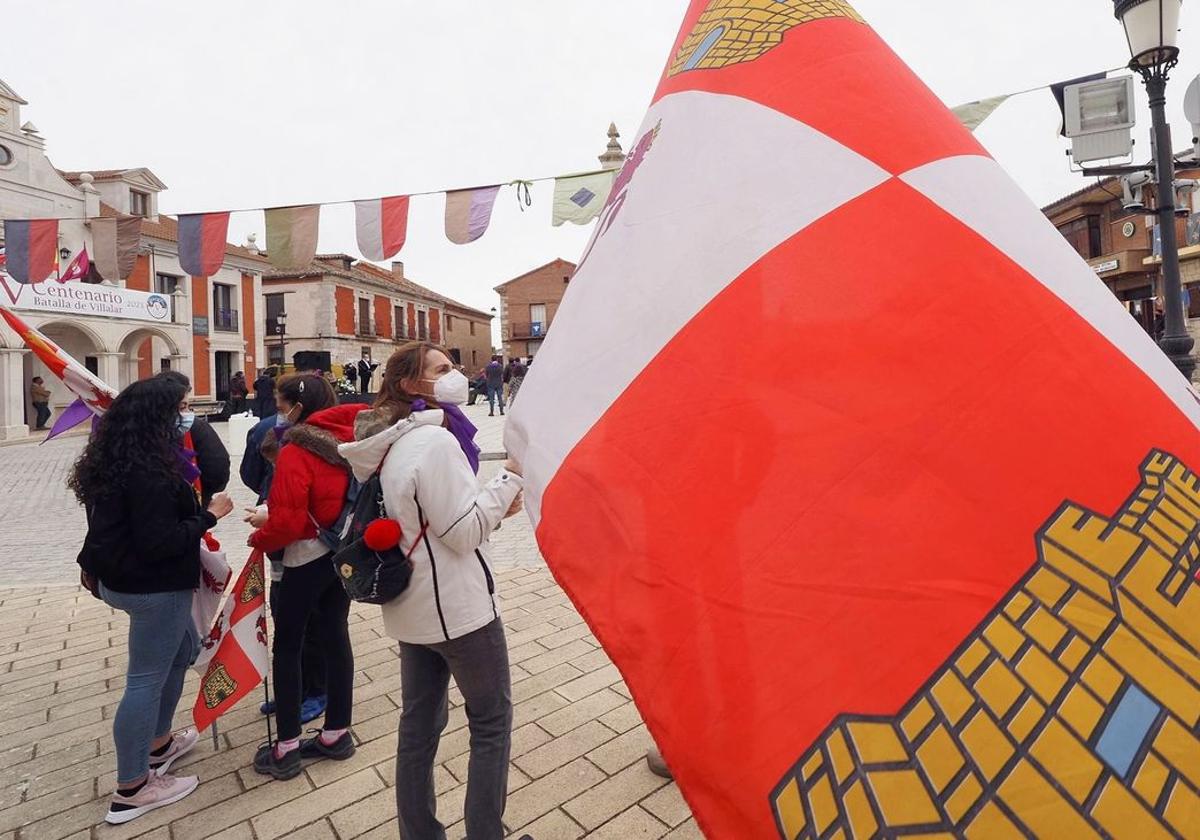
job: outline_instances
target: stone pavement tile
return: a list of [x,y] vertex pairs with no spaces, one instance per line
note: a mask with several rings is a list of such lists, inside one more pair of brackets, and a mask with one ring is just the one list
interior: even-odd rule
[[632,699],[631,693],[626,683],[622,680],[621,682],[612,685],[611,688],[627,698]]
[[392,788],[386,788],[375,793],[350,807],[339,810],[330,817],[334,829],[341,840],[356,838],[389,821],[396,822],[396,806],[395,793]]
[[[550,740],[550,736],[534,724],[530,724],[513,732],[511,748],[511,755],[514,759]],[[469,757],[469,751],[448,761],[444,764],[437,767],[444,767],[460,782],[466,782],[468,777]],[[513,779],[514,774],[527,781],[528,777],[513,764],[510,769],[509,791],[514,790],[518,787],[523,786],[524,782],[514,786]]]
[[45,707],[30,711],[23,715],[11,716],[4,718],[4,725],[5,729],[14,731],[32,729],[48,722],[48,711]]
[[391,710],[382,714],[377,714],[367,719],[359,721],[357,706],[354,713],[355,720],[351,727],[354,734],[361,742],[366,742],[390,735],[395,737],[398,730],[400,711],[387,696],[383,695],[380,699],[386,700],[391,706]]
[[247,821],[225,829],[209,837],[208,840],[254,840],[253,830],[250,823]]
[[[514,838],[526,833],[530,834],[535,840],[571,840],[584,836],[584,830],[577,824],[561,809],[556,809],[544,815],[528,825],[524,826],[513,832]],[[511,825],[510,814],[506,812],[505,821]]]
[[[54,754],[46,755],[19,763],[15,763],[0,770],[0,789],[12,786],[32,786],[35,779],[95,758],[99,755],[98,744],[95,740],[79,743],[73,747]],[[17,748],[32,754],[34,745],[27,745]],[[84,779],[82,773],[79,777],[71,780],[76,782]]]
[[444,764],[454,758],[468,752],[470,734],[468,728],[464,727],[450,733],[445,733],[441,736],[434,764]]
[[568,701],[553,691],[549,690],[514,705],[513,710],[513,727],[518,728],[564,708],[568,705]]
[[[206,730],[195,750],[172,767],[172,773],[178,775],[194,775],[199,777],[203,784],[233,774],[242,769],[251,768],[257,745],[247,744],[234,748],[224,748],[214,752]],[[111,765],[115,766],[115,760],[110,756],[105,756]]]
[[[216,833],[287,805],[309,795],[313,789],[304,774],[296,778],[285,782],[276,781],[189,815],[171,824],[173,840],[205,840]],[[316,819],[318,815],[304,821],[310,822]]]
[[612,775],[638,760],[645,758],[647,750],[653,746],[653,741],[646,727],[642,724],[588,753],[587,757],[607,774]]
[[536,779],[523,787],[508,798],[505,820],[509,825],[526,825],[555,809],[558,803],[567,801],[604,780],[605,776],[601,771],[585,759],[579,758],[541,778]]
[[541,622],[523,630],[506,633],[506,639],[510,652],[530,642],[536,641],[553,633],[564,632],[547,622]]
[[596,646],[597,643],[589,628],[584,622],[564,629],[559,629],[553,634],[540,639],[539,642],[548,649],[555,649],[577,639],[583,639]]
[[358,840],[401,840],[399,833],[398,823],[394,818],[391,821],[384,823],[359,837]]
[[70,732],[103,721],[101,709],[91,709],[64,719],[39,725],[10,730],[6,722],[4,729],[10,733],[0,737],[0,750],[26,743],[39,743],[51,736]]
[[588,673],[611,665],[611,661],[606,651],[599,647],[593,644],[593,650],[582,655],[572,661],[573,666],[582,671]]
[[621,706],[603,715],[599,719],[602,723],[617,732],[623,733],[642,723],[642,718],[635,704],[631,701],[627,701]]
[[0,768],[5,768],[26,762],[33,758],[34,750],[34,745],[30,744],[22,744],[10,748],[6,750],[0,751]]
[[286,835],[299,828],[333,813],[345,806],[366,798],[384,787],[378,775],[368,768],[331,784],[312,795],[305,795],[253,817],[251,822],[258,840],[269,840]]
[[546,653],[548,649],[544,647],[535,640],[516,646],[510,646],[508,652],[508,656],[510,664],[517,664],[540,655]]
[[676,784],[670,783],[660,789],[650,796],[641,801],[640,805],[670,827],[677,827],[692,817],[690,809]]
[[287,835],[289,840],[339,840],[338,836],[335,832],[328,820],[323,819],[297,830],[291,832]]
[[573,664],[565,662],[561,664],[524,679],[512,682],[512,700],[514,704],[518,704],[530,698],[557,687],[581,676],[583,672],[575,668]]
[[705,840],[703,833],[701,832],[693,819],[689,819],[665,836],[670,840]]
[[668,828],[652,815],[639,806],[634,806],[587,836],[595,840],[654,840],[667,834]]
[[21,708],[33,702],[45,699],[54,693],[54,684],[50,682],[31,686],[20,691],[15,691],[5,684],[3,695],[0,699],[0,713],[15,708]]
[[64,692],[60,694],[56,694],[46,699],[50,721],[58,721],[94,708],[102,709],[113,703],[118,703],[125,692],[123,687],[107,691],[100,692],[93,687],[87,687],[78,690],[79,698],[61,702],[59,698],[75,697],[76,693]]
[[621,812],[632,807],[668,782],[655,775],[644,765],[634,764],[566,803],[563,808],[574,820],[589,830],[594,830]]
[[534,779],[544,776],[593,750],[597,747],[615,737],[614,733],[595,720],[590,722],[560,737],[556,738],[518,758],[514,762],[524,772]]
[[533,674],[538,674],[555,666],[570,662],[572,666],[576,667],[574,660],[583,656],[595,650],[594,643],[584,642],[581,637],[555,650],[549,650],[545,653],[537,655],[532,659],[528,659],[521,662],[521,667]]
[[623,704],[625,700],[622,696],[606,688],[602,689],[588,696],[571,703],[560,709],[539,719],[538,724],[553,736],[561,736],[587,722],[591,721]]
[[621,675],[614,665],[608,664],[556,689],[557,693],[571,701],[576,701],[588,696],[601,689],[621,681]]
[[57,796],[44,797],[0,812],[0,831],[20,827],[22,838],[36,838],[40,840],[59,840],[101,821],[107,809],[107,801],[93,799],[93,784],[88,782],[65,789]]

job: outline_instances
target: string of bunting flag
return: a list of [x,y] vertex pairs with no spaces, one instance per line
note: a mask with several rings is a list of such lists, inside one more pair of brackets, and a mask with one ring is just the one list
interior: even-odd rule
[[[445,195],[444,232],[450,242],[463,245],[478,241],[488,230],[498,195],[504,186],[515,186],[521,210],[531,205],[530,185],[553,180],[552,225],[587,224],[598,216],[606,204],[617,170],[603,169],[582,173],[526,179],[464,189],[442,189],[376,198],[341,200],[273,208],[255,207],[178,215],[181,268],[193,276],[209,276],[218,270],[224,258],[231,213],[264,212],[267,260],[279,271],[306,267],[316,255],[321,207],[353,204],[355,210],[357,246],[363,257],[382,262],[398,254],[405,244],[412,197]],[[66,271],[58,272],[58,223],[82,217],[53,218],[4,220],[6,271],[18,284],[38,283],[55,273],[59,282],[80,279],[93,281],[123,279],[131,273],[140,239],[140,217],[86,218],[93,233],[93,256],[82,248]],[[1049,89],[1063,110],[1063,89],[1073,84],[1102,79],[1120,67],[1095,74],[982,99],[957,106],[951,110],[969,130],[974,131],[1004,103],[1013,97]]]
[[[279,271],[306,267],[316,255],[322,206],[354,205],[358,249],[367,260],[384,261],[398,254],[405,244],[412,197],[445,195],[445,236],[460,246],[479,240],[488,229],[498,195],[504,186],[515,186],[522,211],[532,203],[530,185],[553,180],[552,225],[587,224],[600,214],[611,190],[616,169],[603,169],[580,173],[520,180],[465,189],[437,190],[369,199],[344,200],[269,208],[249,208],[178,214],[179,253],[181,268],[192,276],[209,276],[217,271],[224,260],[230,217],[235,212],[264,212],[267,260]],[[71,220],[86,220],[93,233],[93,258],[83,248],[66,271],[57,274],[60,282],[76,279],[114,280],[128,276],[135,260],[141,231],[141,217],[70,217],[4,220],[7,272],[18,284],[40,283],[54,273],[58,265],[59,222]]]

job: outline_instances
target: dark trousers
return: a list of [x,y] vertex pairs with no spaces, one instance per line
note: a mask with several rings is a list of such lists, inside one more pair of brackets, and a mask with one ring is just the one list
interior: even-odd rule
[[503,413],[506,406],[502,385],[489,385],[487,387],[488,400],[490,413],[494,413],[496,401],[498,400],[501,413]]
[[296,739],[301,735],[300,708],[302,700],[301,659],[306,626],[324,652],[327,705],[324,723],[326,729],[348,728],[351,722],[353,681],[353,656],[347,625],[350,600],[338,580],[328,556],[299,567],[285,568],[283,578],[277,585],[278,592],[273,651],[273,680],[276,696],[276,713],[280,740]]
[[40,430],[44,428],[52,413],[49,407],[48,403],[32,403],[36,413],[36,428]]
[[483,628],[454,640],[426,645],[401,644],[402,710],[396,768],[396,795],[400,835],[407,840],[446,840],[445,828],[437,819],[433,769],[440,736],[448,721],[448,682],[452,674],[465,700],[470,736],[470,752],[465,807],[465,834],[472,840],[500,840],[504,834],[502,820],[506,799],[512,718],[511,691],[507,646],[500,618]]
[[[306,623],[301,651],[301,670],[302,700],[326,695],[324,654],[315,631],[311,631]],[[279,585],[272,582],[268,598],[272,617],[278,620],[278,599]],[[311,615],[308,623],[312,622]]]

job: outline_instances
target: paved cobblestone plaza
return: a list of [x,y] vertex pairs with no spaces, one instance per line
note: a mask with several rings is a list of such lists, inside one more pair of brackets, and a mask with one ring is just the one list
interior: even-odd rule
[[[378,608],[357,604],[351,610],[351,632],[356,660],[354,734],[359,748],[352,760],[313,763],[295,780],[277,783],[253,772],[250,759],[266,735],[258,690],[220,720],[217,748],[208,735],[176,769],[202,779],[196,794],[118,828],[101,824],[116,777],[110,726],[124,683],[126,618],[78,588],[74,559],[85,530],[83,515],[64,484],[84,438],[71,437],[42,445],[28,444],[0,448],[0,506],[6,549],[0,559],[0,712],[7,722],[0,734],[0,840],[103,840],[142,837],[157,840],[229,840],[398,838],[392,787],[400,700],[398,644],[384,635]],[[524,515],[508,520],[493,542],[512,667],[514,729],[507,824],[516,837],[527,831],[536,839],[701,837],[676,787],[651,774],[642,758],[651,741],[621,677],[546,568]],[[452,838],[460,838],[469,743],[462,697],[451,689],[452,710],[437,758],[438,811]],[[477,406],[467,410],[479,427],[484,456],[501,453],[502,422]],[[248,528],[232,515],[216,530],[238,571]],[[187,726],[198,679],[190,673],[176,720]],[[241,448],[233,444],[234,475],[230,489],[239,508],[254,501],[235,476]],[[487,476],[499,466],[489,459],[481,472]]]

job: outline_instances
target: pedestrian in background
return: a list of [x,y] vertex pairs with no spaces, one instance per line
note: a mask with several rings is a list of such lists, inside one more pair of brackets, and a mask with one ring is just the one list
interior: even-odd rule
[[511,375],[509,401],[510,406],[514,404],[520,387],[527,372],[527,368],[519,356],[513,363],[511,371]]
[[231,379],[229,387],[232,414],[243,414],[246,410],[247,400],[249,388],[243,371],[238,371]]
[[188,796],[199,785],[196,777],[175,777],[167,773],[172,764],[196,745],[199,735],[193,727],[173,734],[171,727],[187,669],[196,655],[199,643],[191,614],[193,591],[200,583],[200,545],[202,535],[233,509],[231,499],[221,492],[203,507],[187,477],[179,449],[189,405],[186,388],[173,378],[155,377],[134,383],[120,393],[102,417],[72,472],[68,485],[85,509],[89,529],[78,557],[82,585],[113,608],[130,615],[126,687],[113,719],[118,784],[105,819],[111,824],[121,824]]
[[260,419],[275,414],[275,379],[269,375],[268,370],[264,368],[254,382],[255,400],[256,405],[255,413]]
[[30,393],[32,404],[36,414],[35,431],[41,431],[46,429],[46,424],[52,413],[49,407],[49,401],[51,397],[51,391],[45,387],[43,378],[39,376],[34,376],[31,381]]
[[494,416],[495,412],[496,401],[499,401],[500,413],[503,417],[505,412],[504,379],[505,374],[500,355],[495,355],[485,369],[484,374],[487,385],[487,392],[489,407],[489,416]]
[[[195,413],[189,408],[181,417],[181,444],[184,449],[191,452],[195,465],[198,469],[202,504],[206,506],[216,493],[224,491],[228,485],[231,467],[231,459],[217,431],[204,419],[197,421]],[[190,380],[185,374],[177,371],[163,371],[154,377],[171,381],[183,388],[190,400],[192,388]]]

